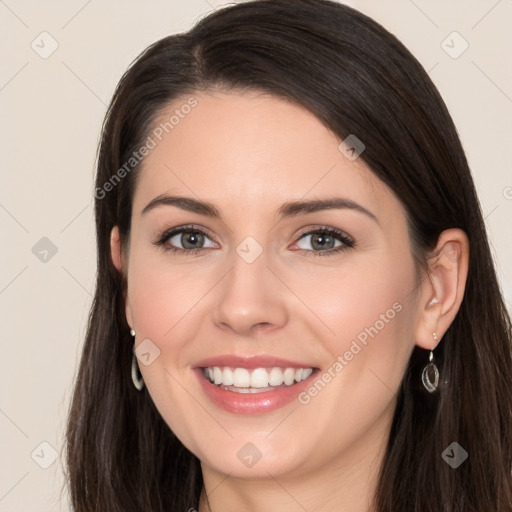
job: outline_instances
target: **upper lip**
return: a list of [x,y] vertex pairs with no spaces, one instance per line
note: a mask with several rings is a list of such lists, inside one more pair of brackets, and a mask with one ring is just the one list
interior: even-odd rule
[[229,366],[230,367],[251,369],[271,367],[296,368],[313,368],[315,367],[307,363],[302,363],[281,358],[269,355],[245,356],[241,356],[232,354],[226,354],[205,359],[195,364],[196,368]]

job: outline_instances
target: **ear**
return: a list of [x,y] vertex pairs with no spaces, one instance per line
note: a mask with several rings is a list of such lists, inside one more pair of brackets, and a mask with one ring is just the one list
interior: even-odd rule
[[[415,343],[423,349],[433,350],[449,328],[459,310],[464,295],[469,263],[469,241],[465,232],[461,229],[453,228],[442,232],[438,239],[438,243],[428,260],[428,269],[427,276],[422,283],[422,291],[420,295],[419,311],[415,328]],[[433,335],[434,331],[437,335],[437,341]]]
[[111,231],[110,240],[111,257],[114,265],[121,275],[124,271],[124,264],[123,257],[121,249],[120,236],[118,226],[114,226]]
[[[118,226],[114,226],[111,232],[110,239],[110,248],[112,261],[115,267],[119,272],[123,279],[126,279],[126,274],[127,268],[122,250],[120,236]],[[124,293],[126,317],[128,325],[133,329],[133,324],[131,310],[127,296],[127,292],[125,287]]]

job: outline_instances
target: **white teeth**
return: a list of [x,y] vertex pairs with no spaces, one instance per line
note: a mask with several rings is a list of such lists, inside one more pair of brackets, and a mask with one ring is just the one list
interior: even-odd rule
[[248,370],[244,368],[236,368],[233,373],[233,386],[238,387],[250,387],[250,375]]
[[303,369],[302,374],[302,380],[304,380],[308,378],[313,372],[313,369],[311,368],[305,368],[307,369]]
[[287,368],[284,372],[284,383],[289,386],[293,384],[295,379],[295,369],[293,368]]
[[227,386],[235,384],[234,383],[234,374],[232,370],[227,367],[223,370],[222,374],[223,376],[222,380],[223,384]]
[[251,370],[243,368],[219,367],[209,367],[204,369],[203,374],[211,382],[217,385],[230,386],[239,388],[260,389],[271,387],[277,387],[283,384],[290,386],[297,382],[307,379],[313,372],[313,368],[283,368],[279,367],[265,368],[258,368]]
[[214,383],[217,385],[222,383],[223,379],[223,374],[221,369],[217,367],[215,367],[213,368],[214,376]]
[[253,370],[253,371],[250,377],[250,384],[252,388],[263,388],[268,387],[269,381],[269,376],[267,372],[264,368],[260,368]]
[[281,369],[279,368],[272,368],[269,374],[269,384],[272,386],[279,386],[283,383],[284,379],[283,373]]

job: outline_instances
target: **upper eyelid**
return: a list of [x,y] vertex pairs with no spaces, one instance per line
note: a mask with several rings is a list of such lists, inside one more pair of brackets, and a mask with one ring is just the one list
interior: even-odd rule
[[[203,226],[193,225],[184,225],[168,229],[169,230],[164,230],[159,239],[160,240],[166,241],[170,238],[184,232],[191,231],[197,231],[201,232],[209,238],[215,243],[217,243],[209,230]],[[318,225],[313,227],[305,228],[295,237],[298,240],[307,235],[311,235],[319,231],[330,231],[334,235],[340,238],[347,238],[352,241],[356,240],[347,232],[341,229],[325,225]],[[207,248],[200,248],[195,250],[196,252]]]
[[183,232],[192,231],[196,231],[201,232],[206,235],[210,238],[214,238],[211,233],[208,229],[202,226],[190,225],[182,225],[184,226],[179,226],[172,228],[167,229],[162,232],[159,238],[165,238],[167,239]]

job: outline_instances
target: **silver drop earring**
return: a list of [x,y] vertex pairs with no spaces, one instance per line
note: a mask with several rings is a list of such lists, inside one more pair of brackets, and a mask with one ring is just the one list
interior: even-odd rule
[[[437,367],[433,361],[433,352],[431,349],[429,356],[429,362],[424,368],[422,374],[422,382],[425,388],[429,393],[433,393],[437,389],[439,382],[439,372]],[[433,331],[433,337],[436,342],[438,339],[437,334]],[[432,383],[431,376],[433,373],[433,381]]]
[[[133,350],[132,358],[131,371],[131,375],[133,383],[135,387],[138,391],[142,390],[144,386],[144,381],[142,376],[138,377],[138,371],[139,371],[135,353],[135,350]],[[135,339],[135,333],[134,329],[130,329],[130,335]]]

